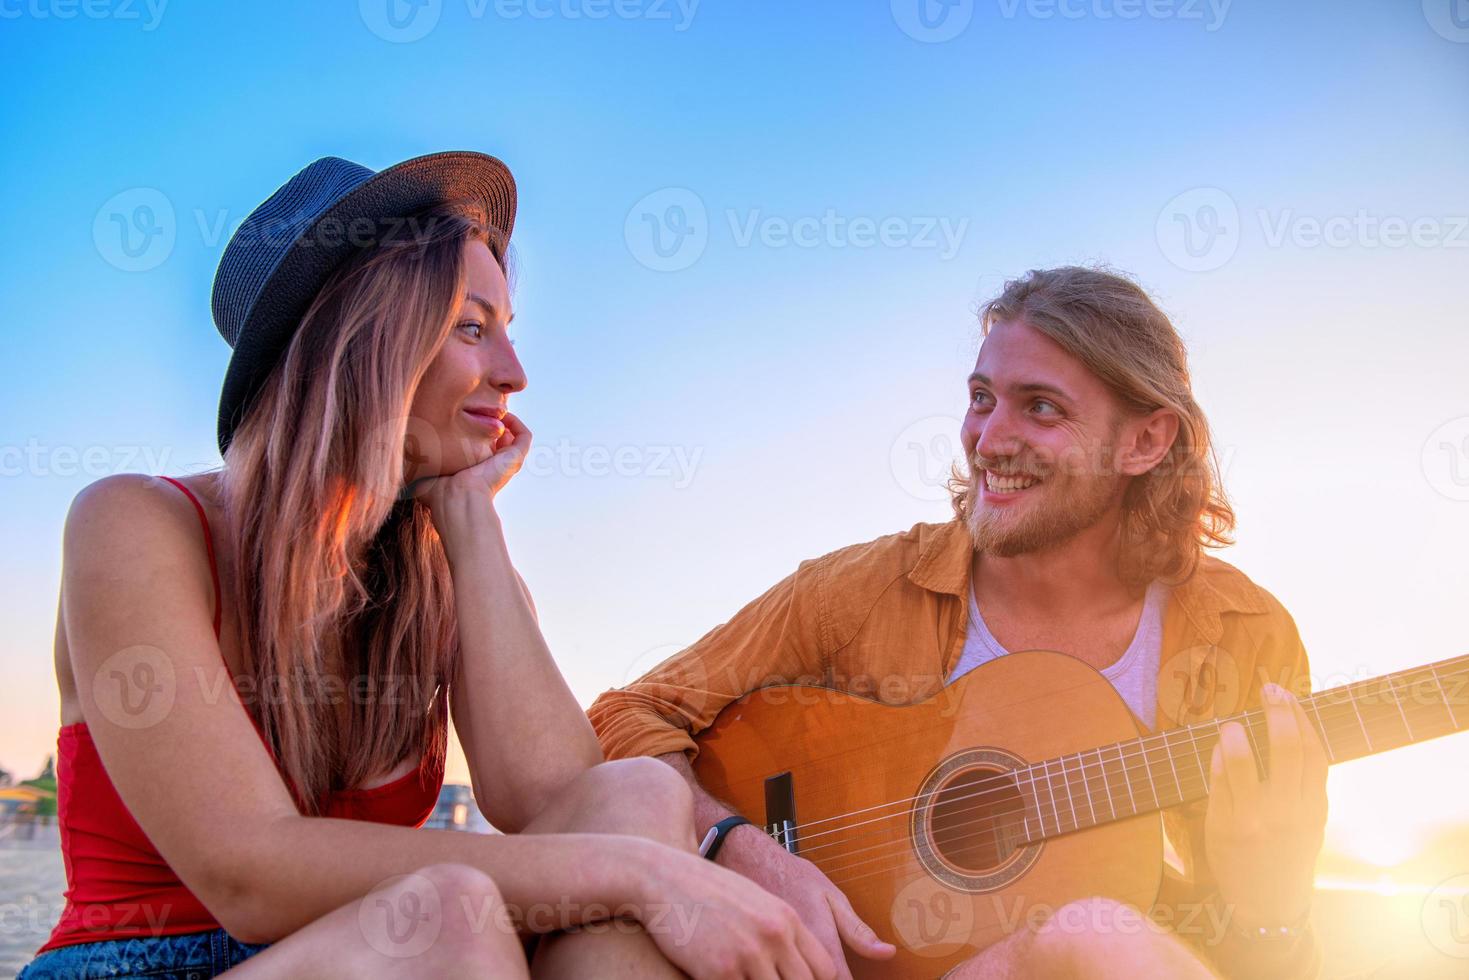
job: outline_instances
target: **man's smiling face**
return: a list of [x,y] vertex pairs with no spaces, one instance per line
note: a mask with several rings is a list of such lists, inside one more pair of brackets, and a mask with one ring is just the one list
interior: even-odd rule
[[1002,558],[1044,550],[1119,514],[1127,479],[1113,464],[1124,414],[1114,394],[1076,358],[1039,331],[1018,322],[997,322],[986,336],[969,382],[970,404],[960,433],[971,469],[966,512],[976,548]]

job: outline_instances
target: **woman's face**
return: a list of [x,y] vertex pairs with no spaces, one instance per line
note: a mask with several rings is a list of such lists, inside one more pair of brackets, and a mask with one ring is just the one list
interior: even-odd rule
[[500,420],[506,412],[510,395],[525,388],[527,380],[507,332],[513,317],[506,278],[486,243],[471,240],[463,246],[467,288],[459,303],[454,326],[434,358],[413,396],[406,447],[408,481],[454,473],[489,458],[506,429]]

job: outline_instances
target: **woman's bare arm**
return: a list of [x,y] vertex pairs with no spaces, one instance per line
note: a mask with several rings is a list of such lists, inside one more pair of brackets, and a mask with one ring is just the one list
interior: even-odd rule
[[570,691],[541,634],[529,594],[512,565],[499,520],[486,502],[484,513],[445,540],[453,574],[462,656],[450,690],[454,723],[470,767],[476,798],[487,818],[503,831],[516,832],[528,823],[559,790],[584,770],[603,761],[600,747],[586,715]]
[[651,879],[657,846],[637,839],[591,835],[488,837],[301,816],[231,686],[211,625],[209,573],[197,521],[164,503],[148,478],[121,475],[97,482],[80,493],[68,515],[64,538],[63,593],[71,665],[83,714],[105,767],[126,806],[176,873],[232,934],[245,941],[275,940],[397,875],[437,862],[468,863],[491,874],[511,907],[557,902],[576,907],[639,901]]

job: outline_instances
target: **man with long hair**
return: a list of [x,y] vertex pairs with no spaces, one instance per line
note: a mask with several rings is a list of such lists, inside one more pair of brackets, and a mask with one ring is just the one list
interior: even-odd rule
[[[732,812],[697,785],[690,763],[698,749],[694,739],[728,703],[759,687],[802,681],[896,704],[922,701],[974,668],[1011,651],[1042,649],[1072,655],[1103,673],[1145,729],[1160,730],[1264,703],[1273,773],[1262,780],[1242,726],[1225,723],[1212,759],[1210,799],[1168,810],[1164,819],[1179,867],[1168,872],[1157,910],[1207,909],[1218,930],[1138,928],[1141,912],[1103,898],[1088,899],[1079,918],[1065,907],[1036,929],[1021,927],[952,972],[957,977],[1044,975],[1310,976],[1319,969],[1321,951],[1308,925],[1314,863],[1321,843],[1326,811],[1324,753],[1293,696],[1309,689],[1307,657],[1291,617],[1271,595],[1204,549],[1228,544],[1235,519],[1223,492],[1207,420],[1193,398],[1184,345],[1168,318],[1136,283],[1104,270],[1071,267],[1033,272],[1008,284],[981,312],[983,343],[967,383],[968,409],[961,431],[968,467],[951,482],[955,517],[812,559],[724,624],[629,687],[602,695],[589,712],[609,758],[656,755],[684,774],[696,791],[696,828],[701,836]],[[789,901],[833,954],[843,975],[843,948],[879,961],[894,955],[815,865],[785,850],[757,827],[722,825],[717,859]],[[1093,923],[1085,930],[1061,927],[1068,918]],[[1178,697],[1180,673],[1193,697]],[[1222,672],[1239,684],[1208,683]]]

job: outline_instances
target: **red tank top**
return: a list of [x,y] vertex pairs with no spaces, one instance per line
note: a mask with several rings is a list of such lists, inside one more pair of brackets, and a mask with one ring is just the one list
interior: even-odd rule
[[[125,807],[105,771],[84,721],[59,728],[57,764],[58,820],[67,887],[62,915],[40,952],[63,946],[103,940],[180,934],[218,929],[220,924],[174,874]],[[324,816],[417,827],[430,817],[443,783],[443,766],[425,766],[383,786],[331,793],[326,802]],[[204,530],[215,594],[214,632],[220,637],[220,587],[210,529],[202,505],[180,481],[164,477],[185,493],[194,504]]]

